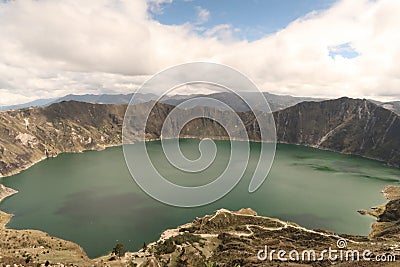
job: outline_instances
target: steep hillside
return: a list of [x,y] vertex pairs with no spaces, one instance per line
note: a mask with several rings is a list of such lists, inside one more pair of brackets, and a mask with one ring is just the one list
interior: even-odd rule
[[77,102],[62,102],[43,108],[30,108],[14,111],[0,112],[0,175],[4,176],[13,174],[32,165],[36,162],[47,157],[52,157],[64,152],[77,152],[92,149],[101,149],[110,145],[117,145],[121,143],[121,133],[123,117],[126,106],[89,104]]
[[400,120],[399,116],[390,111],[365,100],[345,98],[320,102],[304,102],[274,114],[275,120],[277,127],[277,135],[280,142],[306,145],[335,151],[343,153],[354,154],[384,161],[391,164],[398,166],[400,165]]
[[[251,210],[236,212],[221,210],[211,215],[196,219],[191,223],[165,232],[160,240],[135,253],[128,253],[120,259],[111,255],[93,260],[88,259],[80,247],[74,244],[51,237],[39,231],[20,231],[3,228],[10,216],[0,212],[0,233],[6,237],[0,241],[1,254],[0,263],[24,263],[30,255],[31,265],[47,261],[71,264],[79,266],[136,266],[208,266],[253,266],[278,265],[282,263],[275,258],[270,262],[261,262],[257,260],[257,252],[266,245],[272,249],[314,249],[319,252],[330,247],[334,248],[337,241],[342,238],[346,239],[349,249],[372,250],[373,255],[390,253],[400,257],[398,248],[400,217],[399,209],[400,205],[399,188],[388,188],[385,192],[390,200],[386,205],[362,212],[376,216],[378,220],[369,237],[341,235],[322,230],[309,230],[295,224],[258,216]],[[121,144],[121,134],[126,105],[102,105],[70,101],[58,103],[42,108],[31,108],[0,113],[0,171],[2,175],[10,175],[28,167],[41,159],[58,155],[63,152],[76,152],[89,149],[101,149],[107,146]],[[345,98],[320,102],[303,102],[274,114],[279,142],[307,145],[346,153],[357,154],[382,160],[394,165],[400,165],[399,151],[400,145],[400,121],[397,115],[368,101]],[[200,119],[190,122],[180,134],[187,136],[210,137],[218,139],[227,139],[226,131],[218,124],[206,119]],[[146,131],[146,138],[150,139],[159,138],[162,123],[175,106],[157,103],[150,116]],[[259,140],[258,127],[252,112],[237,113],[243,121],[252,140]],[[211,108],[197,107],[179,112],[196,112],[200,109],[204,113],[212,113],[228,123],[232,113]],[[133,106],[136,119],[143,120],[145,107],[154,103],[145,103]],[[359,262],[359,266],[396,266],[395,262],[378,265],[374,262]],[[291,266],[304,266],[315,265],[304,262],[290,262]],[[329,266],[333,263],[325,258],[317,266]],[[337,266],[352,266],[352,262],[336,262]]]
[[[30,108],[0,113],[0,176],[10,175],[28,167],[42,159],[55,156],[63,152],[75,152],[94,149],[102,149],[107,146],[118,145],[122,143],[121,134],[126,105],[96,104],[71,101],[53,104],[47,107],[39,108]],[[400,118],[394,113],[365,100],[342,98],[341,99],[318,102],[303,102],[289,108],[274,113],[278,141],[293,144],[300,144],[345,153],[359,155],[380,160],[396,166],[400,166]],[[228,137],[226,132],[221,125],[208,119],[196,119],[187,124],[181,132],[181,136],[202,137],[209,137],[217,139],[224,139]],[[157,103],[151,113],[147,124],[146,135],[147,140],[160,138],[162,125],[169,113],[175,108],[171,105]],[[231,112],[208,107],[196,107],[191,109],[179,110],[183,114],[191,113],[196,114],[202,113],[211,114],[228,124],[234,124]],[[244,124],[251,140],[260,140],[259,127],[252,112],[247,111],[238,113]],[[132,106],[135,120],[145,120],[145,114],[146,106],[154,103],[145,103]],[[133,135],[138,135],[137,139],[143,139],[139,133],[140,129],[133,129]],[[261,114],[262,118],[267,118],[266,114]]]
[[[133,95],[132,93],[130,94],[101,94],[97,95],[93,94],[77,95],[71,94],[63,97],[51,99],[41,99],[26,103],[17,105],[7,106],[0,107],[0,110],[12,110],[30,107],[48,106],[48,105],[65,101],[74,101],[98,104],[129,104]],[[248,106],[234,93],[224,92],[218,92],[220,93],[205,94],[177,95],[164,95],[160,101],[160,102],[176,106],[177,105],[185,101],[199,97],[207,97],[222,101],[230,106],[234,110],[240,112],[249,110]],[[287,95],[277,95],[265,92],[263,93],[269,104],[272,111],[283,109],[304,101],[321,101],[324,99],[305,97],[295,97]],[[255,109],[265,110],[264,104],[265,102],[260,99],[259,93],[249,92],[244,93],[249,101],[254,105]],[[136,93],[133,105],[143,103],[150,101],[156,101],[159,97],[158,95],[149,93],[147,94]],[[206,101],[200,101],[185,107],[192,108],[196,106],[207,107],[222,108],[219,106]]]
[[[8,106],[0,106],[0,111],[15,110],[30,107],[42,107],[65,101],[74,101],[98,104],[128,104],[131,100],[133,93],[128,94],[90,94],[78,95],[70,94],[60,98],[40,99],[26,103]],[[160,102],[175,106],[189,100],[199,97],[207,97],[222,101],[230,106],[234,110],[238,112],[249,111],[248,106],[237,96],[233,93],[227,92],[220,92],[211,94],[169,95],[163,96]],[[291,96],[289,95],[279,95],[266,92],[262,93],[268,102],[272,111],[278,111],[295,105],[302,102],[309,101],[320,102],[328,99],[319,98]],[[383,102],[371,99],[367,99],[371,102],[386,109],[391,110],[400,116],[400,101]],[[256,109],[265,110],[264,101],[259,97],[259,93],[248,92],[243,93]],[[134,104],[138,104],[150,101],[156,101],[160,95],[149,93],[146,94],[136,93]],[[191,108],[197,106],[220,108],[222,107],[206,101],[199,101],[194,104],[189,104],[185,107]]]
[[[206,95],[191,95],[179,97],[175,96],[166,97],[160,101],[164,103],[175,105],[181,104],[185,101],[201,96],[218,100],[226,104],[231,108],[237,112],[244,112],[249,110],[248,104],[252,106],[254,110],[266,111],[265,100],[260,99],[260,93],[250,92],[242,92],[241,94],[246,97],[246,101],[249,103],[246,103],[238,96],[234,93],[226,92],[220,92]],[[304,101],[322,101],[324,100],[319,98],[303,97],[295,97],[287,95],[277,95],[265,92],[264,91],[263,95],[268,102],[271,110],[272,111],[282,110],[283,109]],[[194,104],[185,106],[191,108],[195,106],[208,107],[221,108],[220,105],[211,104],[209,101],[205,100],[203,101],[199,101]]]
[[0,211],[0,266],[45,266],[46,262],[48,262],[47,266],[94,266],[81,247],[74,243],[50,236],[49,234],[36,230],[19,230],[9,229],[4,227],[13,216]]
[[[178,266],[202,267],[209,266],[231,267],[240,266],[323,266],[397,266],[398,263],[391,261],[381,263],[373,261],[376,255],[394,255],[396,259],[400,256],[398,249],[398,237],[378,238],[369,238],[360,236],[340,235],[324,230],[309,230],[296,224],[266,217],[257,216],[256,212],[250,209],[243,209],[237,212],[233,212],[222,209],[211,215],[207,215],[202,218],[197,218],[192,222],[164,232],[159,240],[136,253],[127,253],[124,258],[125,262],[135,263],[142,267],[161,266],[173,267]],[[346,260],[346,256],[340,258],[341,253],[347,253],[355,250],[359,251],[360,261]],[[302,251],[313,250],[317,256],[313,262],[313,257],[302,259]],[[298,261],[290,261],[288,254],[295,249],[300,255]],[[364,250],[371,250],[371,261],[366,261],[361,256]],[[330,260],[327,253],[323,254],[322,251],[330,248],[334,251]],[[280,260],[277,253],[280,249],[287,252],[279,257],[288,259],[286,261]],[[345,247],[338,248],[338,242],[346,243]],[[267,245],[267,256],[264,252],[258,254],[260,250],[265,251]],[[262,260],[258,259],[258,255],[266,257]],[[348,259],[352,259],[352,254],[348,254]],[[338,255],[335,261],[333,255]],[[396,217],[398,224],[400,217]]]

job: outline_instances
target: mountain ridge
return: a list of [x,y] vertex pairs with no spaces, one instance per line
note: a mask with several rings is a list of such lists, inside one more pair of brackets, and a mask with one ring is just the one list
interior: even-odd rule
[[[249,209],[236,212],[221,210],[201,218],[197,218],[192,222],[164,232],[159,240],[146,246],[138,252],[128,253],[119,258],[109,254],[98,259],[90,260],[79,246],[50,236],[40,231],[6,229],[0,227],[1,234],[14,237],[5,239],[0,244],[0,248],[4,254],[3,262],[24,264],[31,251],[40,251],[40,255],[32,258],[32,262],[44,262],[49,259],[53,262],[74,263],[80,266],[104,265],[115,266],[138,264],[143,267],[158,266],[177,266],[214,266],[263,266],[267,263],[257,260],[257,252],[265,245],[272,249],[314,249],[319,252],[328,247],[334,246],[339,239],[347,239],[348,249],[373,250],[374,255],[392,253],[398,257],[399,223],[400,190],[397,188],[385,191],[390,201],[385,205],[363,213],[376,216],[377,220],[369,237],[336,234],[325,230],[309,230],[295,224],[271,218],[257,216],[255,212]],[[126,105],[102,104],[94,104],[72,101],[53,104],[45,107],[0,112],[0,173],[5,176],[18,172],[47,157],[52,157],[64,152],[76,152],[92,149],[103,149],[108,146],[122,144],[121,134]],[[304,102],[274,113],[279,142],[307,145],[339,152],[353,154],[359,153],[366,157],[379,156],[381,160],[398,166],[400,122],[396,114],[366,100],[345,98],[320,102]],[[206,119],[198,119],[182,130],[183,134],[199,137],[212,135],[216,139],[227,138],[221,126]],[[160,124],[175,106],[156,102],[153,114],[158,114],[149,124],[146,130],[148,139],[160,137]],[[252,140],[257,140],[257,126],[253,112],[237,112],[243,121]],[[155,103],[143,103],[133,106],[139,118],[143,112],[142,108]],[[395,262],[379,265],[374,262],[360,262],[361,266],[397,266]],[[219,116],[227,116],[230,112],[201,107],[195,108],[215,112]],[[314,264],[306,262],[292,262],[290,266],[309,266]],[[13,246],[29,252],[20,255],[15,253]],[[330,266],[333,262],[323,259],[318,266]],[[337,262],[336,266],[351,266],[352,263]],[[0,212],[0,218],[6,217],[5,223],[11,216]],[[275,258],[269,264],[283,264]],[[35,250],[31,250],[31,244],[39,247]],[[392,149],[397,150],[394,157]]]
[[[97,104],[129,104],[134,93],[128,94],[86,94],[80,95],[70,94],[59,98],[39,99],[26,103],[8,106],[1,106],[0,111],[14,110],[29,107],[41,107],[64,101],[76,101]],[[209,94],[171,95],[166,95],[161,97],[160,102],[176,106],[188,100],[191,100],[197,97],[207,97],[224,102],[234,110],[238,112],[250,110],[248,105],[234,93],[228,92],[218,92]],[[274,111],[282,110],[286,108],[297,104],[303,102],[313,101],[318,102],[328,100],[327,98],[304,97],[298,96],[272,94],[268,92],[261,92],[268,102],[271,110]],[[259,92],[242,92],[241,95],[245,95],[255,109],[265,110],[265,104],[260,97]],[[369,99],[367,100],[394,112],[400,116],[400,101],[393,101],[385,102]],[[151,93],[136,93],[134,103],[131,104],[137,104],[160,99],[159,95]],[[202,106],[207,107],[215,107],[220,108],[222,107],[205,101],[198,102],[186,105],[186,107]]]
[[[274,113],[277,126],[277,131],[278,141],[291,144],[300,144],[347,154],[357,155],[377,160],[384,161],[395,166],[399,166],[400,154],[400,139],[398,133],[400,133],[400,119],[397,114],[372,103],[365,99],[355,99],[345,97],[334,100],[330,100],[319,102],[303,102],[281,111]],[[298,130],[286,133],[287,127]],[[302,116],[302,112],[306,112],[308,116]]]
[[[14,174],[47,157],[53,157],[64,152],[79,152],[85,150],[103,149],[108,146],[121,145],[122,126],[127,105],[101,104],[94,104],[72,101],[53,104],[47,107],[37,108],[28,108],[20,110],[0,112],[0,175],[5,176]],[[275,120],[278,142],[304,145],[348,154],[352,154],[379,160],[394,166],[400,166],[400,119],[396,114],[365,100],[346,98],[316,102],[303,102],[291,107],[273,113]],[[211,137],[215,139],[227,139],[227,135],[222,126],[208,119],[203,118],[191,121],[181,132],[182,136],[202,137]],[[162,103],[157,103],[153,111],[154,115],[147,125],[146,132],[146,140],[160,139],[161,134],[161,127],[168,114],[173,110],[174,106]],[[237,113],[243,121],[250,139],[254,141],[260,140],[258,125],[253,112],[248,111]],[[229,112],[206,107],[195,107],[199,109],[212,113],[229,123]],[[143,112],[146,106],[153,103],[144,103],[131,106],[138,119],[146,119]],[[194,112],[194,109],[183,109],[178,112]]]

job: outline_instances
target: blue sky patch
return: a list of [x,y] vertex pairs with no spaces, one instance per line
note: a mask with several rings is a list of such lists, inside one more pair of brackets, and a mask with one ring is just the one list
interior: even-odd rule
[[329,56],[333,58],[338,55],[342,56],[342,57],[350,59],[353,58],[358,57],[360,54],[352,47],[350,43],[346,43],[331,47],[329,49]]
[[162,12],[153,13],[153,18],[163,24],[172,25],[179,25],[189,22],[195,24],[199,21],[198,14],[200,8],[209,11],[210,14],[208,20],[204,21],[201,26],[205,28],[210,29],[218,25],[225,24],[229,24],[234,29],[238,29],[235,37],[242,39],[252,40],[256,40],[278,31],[284,28],[293,21],[311,12],[329,9],[337,0],[322,0],[318,1],[312,0],[251,0],[248,1],[242,0],[176,0],[171,3],[166,3],[162,5]]

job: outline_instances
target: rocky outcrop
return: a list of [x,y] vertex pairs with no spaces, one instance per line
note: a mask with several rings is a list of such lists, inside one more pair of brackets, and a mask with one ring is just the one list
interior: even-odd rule
[[381,206],[373,207],[371,211],[365,211],[366,214],[371,215],[377,218],[377,222],[373,224],[371,233],[369,238],[383,241],[390,240],[400,240],[400,186],[387,186],[383,192],[385,196],[389,201],[389,202]]
[[[0,212],[0,266],[77,266],[82,267],[89,266],[93,266],[92,262],[81,247],[74,243],[50,236],[49,234],[36,230],[17,230],[5,228],[5,224],[10,220],[12,216],[1,211]],[[49,263],[45,265],[47,261]]]
[[400,115],[400,101],[382,102],[372,100],[371,102],[375,103],[384,108],[392,111],[399,115]]
[[[157,266],[197,266],[201,267],[212,266],[228,267],[235,266],[333,266],[353,266],[357,261],[357,266],[396,266],[396,262],[390,261],[381,264],[362,259],[358,261],[341,259],[339,254],[346,255],[347,251],[358,251],[362,254],[364,250],[371,250],[371,258],[377,255],[393,255],[399,258],[398,240],[388,240],[370,239],[366,237],[346,235],[338,235],[334,233],[322,230],[310,230],[290,222],[286,222],[271,218],[258,216],[255,212],[249,209],[233,212],[223,209],[202,218],[197,218],[192,222],[171,230],[167,230],[157,242],[151,244],[135,253],[126,253],[124,260],[142,267]],[[278,256],[279,249],[288,253],[282,257],[288,258],[289,252],[295,250],[302,255],[303,251],[315,251],[317,260],[299,257],[299,260],[283,261]],[[337,260],[328,257],[328,253],[323,254],[321,259],[321,253],[330,248],[337,252]],[[266,256],[264,251],[268,251]]]
[[43,108],[30,108],[0,113],[0,176],[6,176],[14,174],[22,170],[43,159],[56,156],[60,153],[67,152],[79,152],[84,150],[99,149],[112,145],[117,145],[121,143],[121,134],[123,115],[126,107],[117,105],[101,105],[73,102],[62,102]]
[[293,144],[298,144],[320,148],[348,154],[352,154],[379,160],[396,166],[400,166],[400,120],[399,116],[390,111],[365,100],[345,98],[319,102],[304,102],[279,112],[274,113],[277,130],[278,141]]
[[17,193],[17,191],[13,189],[5,187],[4,185],[0,184],[0,202],[5,198],[10,196],[16,193]]

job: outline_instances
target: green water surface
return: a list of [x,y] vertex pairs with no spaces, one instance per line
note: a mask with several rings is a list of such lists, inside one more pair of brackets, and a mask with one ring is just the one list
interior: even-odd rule
[[[61,238],[73,241],[82,246],[90,257],[100,256],[110,251],[117,242],[122,242],[128,250],[136,250],[146,243],[157,240],[164,229],[173,228],[221,208],[236,210],[249,207],[263,215],[292,221],[309,228],[321,228],[343,233],[365,235],[369,233],[373,218],[359,215],[356,211],[385,203],[381,190],[388,184],[398,184],[400,169],[390,168],[379,162],[356,157],[299,146],[281,144],[277,147],[276,157],[269,176],[259,190],[251,194],[247,192],[253,168],[257,162],[260,148],[260,143],[251,143],[251,154],[249,168],[236,188],[223,198],[209,205],[196,208],[178,208],[165,205],[154,200],[141,191],[129,174],[124,159],[121,147],[113,147],[100,152],[92,151],[76,154],[62,154],[55,158],[45,160],[19,174],[0,180],[5,186],[17,189],[19,193],[3,201],[0,205],[0,209],[6,212],[15,214],[8,227],[18,229],[39,229]],[[146,143],[151,159],[159,170],[170,180],[183,185],[194,185],[205,184],[221,174],[225,167],[230,155],[230,141],[216,141],[218,152],[216,160],[209,168],[198,174],[184,173],[170,166],[163,155],[160,141]],[[194,139],[181,140],[181,147],[185,155],[194,159],[199,155],[197,147],[198,141]],[[146,167],[138,160],[137,167],[142,168]]]

